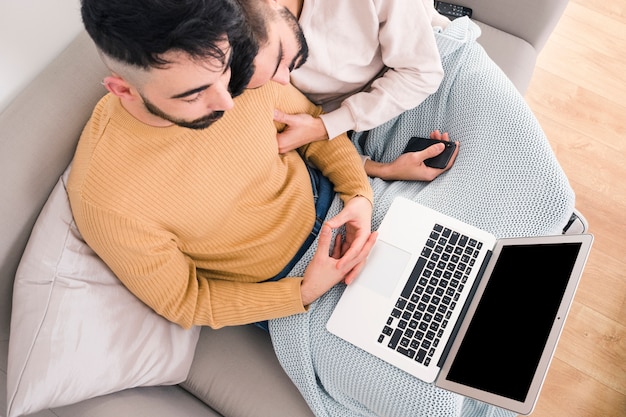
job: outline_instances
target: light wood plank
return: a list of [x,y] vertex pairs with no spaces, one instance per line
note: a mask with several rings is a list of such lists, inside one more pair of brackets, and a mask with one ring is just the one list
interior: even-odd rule
[[623,69],[626,62],[626,55],[618,49],[626,44],[626,28],[624,24],[595,10],[580,5],[576,3],[570,3],[557,28],[539,57],[538,64],[541,68],[559,75],[581,87],[594,91],[609,100],[622,105],[626,105],[626,86],[623,82]]
[[[526,94],[526,100],[536,113],[538,117],[557,124],[553,126],[543,126],[548,136],[557,146],[557,156],[559,151],[558,144],[569,150],[581,152],[586,150],[582,146],[602,145],[607,149],[599,149],[600,152],[616,151],[621,152],[626,151],[626,143],[623,139],[626,134],[626,122],[624,118],[626,111],[626,105],[622,105],[609,101],[604,97],[597,94],[543,68],[537,68],[534,73],[529,90]],[[606,161],[587,161],[599,165],[604,165]],[[607,161],[617,160],[613,154]],[[623,95],[626,99],[626,88]],[[569,155],[561,155],[565,158]],[[626,86],[626,82],[621,82]]]
[[626,397],[614,391],[572,367],[562,360],[555,358],[552,363],[535,410],[531,413],[532,417],[623,417],[626,409]]
[[604,15],[620,21],[622,23],[626,25],[626,3],[621,0],[617,1],[595,0],[571,0],[570,3],[584,6],[588,10],[598,11]]
[[526,99],[543,128],[576,194],[576,206],[589,220],[591,233],[595,236],[594,245],[537,406],[531,417],[626,417],[626,254],[626,106],[626,78],[623,74],[626,63],[626,1],[571,0],[562,18],[538,59],[536,70],[526,95]]
[[617,392],[626,395],[626,327],[615,321],[609,319],[590,308],[578,303],[572,307],[567,321],[569,325],[565,328],[560,340],[556,357],[564,361],[590,377]]

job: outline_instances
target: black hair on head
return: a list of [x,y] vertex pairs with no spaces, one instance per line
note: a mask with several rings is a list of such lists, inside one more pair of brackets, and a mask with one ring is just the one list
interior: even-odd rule
[[226,52],[220,48],[219,44],[232,38],[241,38],[241,33],[246,31],[245,21],[237,4],[232,0],[81,0],[81,13],[84,26],[98,48],[110,57],[127,64],[146,69],[153,67],[162,67],[168,63],[162,57],[168,50],[179,50],[197,59],[214,58],[226,64]]

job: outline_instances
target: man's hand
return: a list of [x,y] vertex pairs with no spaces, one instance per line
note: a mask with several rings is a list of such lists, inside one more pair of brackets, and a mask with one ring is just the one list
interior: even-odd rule
[[[379,163],[368,159],[365,164],[365,170],[369,176],[376,177],[386,180],[432,181],[442,173],[450,169],[454,163],[459,150],[459,144],[457,141],[457,147],[448,164],[444,169],[431,168],[423,164],[425,160],[438,155],[444,150],[444,146],[440,144],[433,145],[422,151],[405,153],[401,155],[394,161],[390,163]],[[437,129],[430,134],[429,138],[450,141],[448,133],[441,134]]]
[[[377,233],[371,231],[372,206],[368,199],[358,196],[351,199],[340,213],[326,222],[321,231],[317,250],[311,262],[305,272],[301,290],[303,304],[307,305],[314,301],[336,284],[343,281],[348,285],[354,280],[361,270],[375,242]],[[345,225],[346,233],[345,240],[340,234],[336,237],[333,252],[330,254],[330,247],[332,230]]]
[[367,198],[360,196],[356,196],[347,202],[344,208],[335,216],[328,220],[327,224],[334,229],[345,226],[345,239],[342,243],[341,254],[341,266],[357,257],[365,244],[371,233],[372,207],[370,202]]
[[316,253],[306,269],[301,286],[301,296],[303,305],[309,305],[320,297],[338,283],[343,281],[347,284],[351,283],[361,270],[364,265],[368,255],[375,242],[377,234],[376,232],[370,234],[357,256],[348,261],[343,262],[343,267],[341,263],[342,259],[340,254],[342,250],[342,237],[339,233],[335,239],[335,244],[332,253],[330,253],[330,245],[332,238],[332,229],[328,224],[324,224],[321,230]]
[[277,138],[279,151],[282,154],[311,142],[329,139],[325,126],[320,118],[315,118],[308,114],[301,114],[289,115],[275,109],[274,118],[275,121],[286,125],[285,129],[281,132],[277,134]]

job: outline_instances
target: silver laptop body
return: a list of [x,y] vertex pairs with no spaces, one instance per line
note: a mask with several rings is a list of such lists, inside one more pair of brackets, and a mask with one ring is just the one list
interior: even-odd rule
[[445,389],[523,414],[530,414],[536,402],[573,298],[593,240],[592,235],[566,235],[504,239],[497,239],[489,233],[399,196],[394,201],[380,227],[378,239],[361,274],[344,292],[327,324],[327,329],[332,333],[420,379]]

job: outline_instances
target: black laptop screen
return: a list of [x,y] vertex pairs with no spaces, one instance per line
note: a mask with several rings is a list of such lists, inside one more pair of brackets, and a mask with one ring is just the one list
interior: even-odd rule
[[519,401],[525,400],[570,277],[581,245],[576,243],[505,246],[502,251],[449,372],[447,379]]

